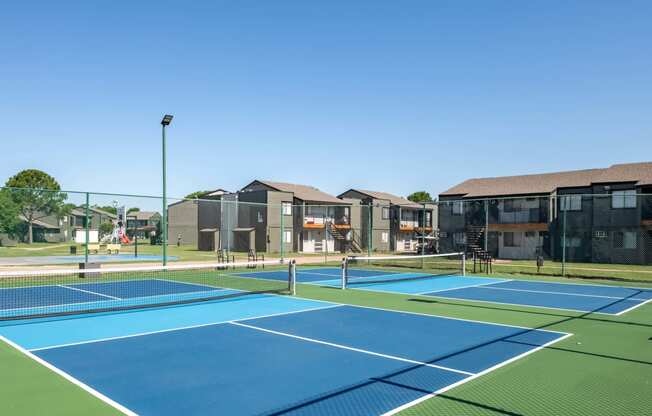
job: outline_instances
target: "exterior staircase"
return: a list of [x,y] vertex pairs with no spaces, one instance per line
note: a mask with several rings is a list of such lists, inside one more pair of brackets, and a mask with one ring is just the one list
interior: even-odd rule
[[339,229],[331,222],[326,222],[326,228],[329,234],[336,240],[343,242],[343,246],[349,246],[352,252],[361,253],[362,249],[360,243],[355,239],[356,233],[352,230],[353,239],[349,240],[346,238],[346,234]]
[[474,268],[475,273],[476,263],[479,263],[481,272],[483,265],[486,265],[487,272],[491,271],[491,264],[493,263],[493,259],[490,253],[484,249],[484,242],[486,230],[484,226],[467,226],[465,231],[466,239],[466,254],[468,258],[473,260]]

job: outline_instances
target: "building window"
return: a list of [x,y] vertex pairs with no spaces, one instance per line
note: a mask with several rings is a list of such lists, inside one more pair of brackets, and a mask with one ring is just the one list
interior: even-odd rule
[[457,232],[453,234],[453,241],[455,245],[464,245],[466,242],[465,233],[463,232]]
[[582,211],[582,195],[566,195],[561,197],[560,202],[560,211]]
[[431,216],[432,218],[431,212],[426,212],[426,216],[425,225],[426,227],[431,226]]
[[383,243],[388,243],[389,239],[389,234],[386,232],[382,232],[381,235],[381,239]]
[[292,215],[292,204],[288,202],[283,202],[282,205],[282,214],[287,216]]
[[463,206],[463,201],[454,201],[452,204],[452,214],[455,215],[462,215],[464,211]]
[[284,243],[291,243],[292,241],[292,232],[290,231],[284,231]]
[[581,238],[579,237],[566,236],[564,239],[565,247],[568,248],[577,248],[581,246]]
[[522,233],[508,232],[504,232],[503,237],[503,245],[506,247],[517,247],[521,245],[521,243]]
[[637,205],[637,201],[636,190],[624,190],[620,191],[612,191],[612,208],[616,209],[629,208],[635,208]]
[[521,209],[521,201],[516,199],[508,199],[504,201],[504,212],[515,212]]
[[614,237],[613,244],[614,248],[629,249],[637,249],[637,232],[626,231],[624,232],[614,232]]
[[382,219],[385,220],[389,220],[390,216],[390,211],[389,207],[382,207],[382,213],[381,211]]
[[263,216],[262,212],[258,211],[260,212],[257,212],[257,222],[259,223],[263,223]]
[[532,238],[536,237],[536,232],[532,231],[526,231],[525,233],[525,237],[528,238]]

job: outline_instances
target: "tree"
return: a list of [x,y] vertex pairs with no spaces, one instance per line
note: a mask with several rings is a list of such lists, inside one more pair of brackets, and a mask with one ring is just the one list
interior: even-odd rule
[[198,199],[198,198],[211,191],[196,191],[185,196],[185,199]]
[[10,190],[4,189],[0,191],[0,233],[5,233],[12,236],[19,234],[19,227],[20,223],[19,216],[20,213],[17,206],[10,196]]
[[99,230],[100,238],[112,233],[114,228],[114,224],[111,221],[107,221],[102,223],[99,225]]
[[430,202],[434,202],[430,194],[426,191],[418,191],[409,195],[407,198],[409,200],[416,203]]
[[34,169],[30,169],[21,171],[6,182],[7,187],[14,188],[9,193],[11,199],[18,208],[19,212],[27,223],[28,228],[27,232],[28,236],[27,242],[31,244],[33,241],[33,226],[34,222],[45,217],[52,215],[60,216],[66,214],[66,206],[63,202],[68,198],[65,193],[60,192],[60,187],[57,181],[51,176],[44,172]]
[[139,212],[141,211],[140,208],[136,207],[132,207],[127,210],[127,214],[133,213],[135,212]]
[[112,206],[103,206],[93,205],[93,207],[102,211],[116,215],[117,215],[117,208]]

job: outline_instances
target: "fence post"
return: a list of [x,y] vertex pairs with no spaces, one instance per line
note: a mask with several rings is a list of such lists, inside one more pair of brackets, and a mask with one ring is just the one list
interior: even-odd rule
[[485,222],[484,243],[484,250],[487,254],[488,252],[488,242],[489,222],[489,213],[488,211],[489,207],[489,203],[488,199],[485,199],[484,203],[485,207]]
[[284,206],[282,201],[280,204],[280,253],[281,261],[283,261],[284,257],[284,245],[285,241],[284,226],[284,214],[283,212]]
[[373,220],[372,222],[373,208],[372,203],[367,204],[368,211],[368,233],[367,238],[368,242],[367,246],[367,253],[368,257],[370,257],[372,252],[373,236]]
[[89,228],[90,224],[89,223],[89,194],[87,191],[85,194],[85,260],[85,264],[88,264],[89,250],[89,234],[90,236]]
[[565,267],[566,259],[566,220],[567,206],[566,206],[567,202],[563,196],[560,205],[560,209],[563,209],[562,218],[562,268],[561,266],[562,272],[562,277],[565,277],[566,273]]

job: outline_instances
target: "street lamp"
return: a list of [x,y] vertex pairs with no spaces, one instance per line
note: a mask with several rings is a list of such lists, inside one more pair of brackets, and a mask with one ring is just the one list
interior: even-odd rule
[[166,184],[166,126],[169,126],[174,116],[166,114],[161,121],[162,129],[162,173],[163,191],[162,214],[162,234],[163,256],[163,265],[165,266],[167,263],[167,211]]

